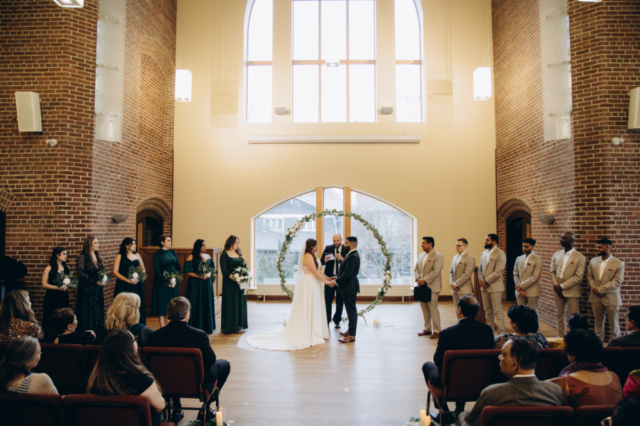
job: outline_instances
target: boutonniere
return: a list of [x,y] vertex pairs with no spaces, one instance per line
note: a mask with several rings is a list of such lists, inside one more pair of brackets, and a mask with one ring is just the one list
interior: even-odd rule
[[491,259],[490,257],[490,261],[493,261],[492,257]]
[[527,266],[530,266],[531,264],[532,263],[527,263]]
[[571,263],[570,261],[570,264],[574,264],[573,260]]
[[462,264],[462,261],[461,261],[457,264]]
[[432,261],[430,260],[428,260],[428,263]]
[[613,269],[608,269],[608,271],[613,271]]

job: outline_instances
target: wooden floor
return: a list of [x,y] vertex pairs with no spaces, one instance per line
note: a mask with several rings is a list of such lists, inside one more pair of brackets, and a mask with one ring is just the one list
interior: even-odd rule
[[[356,344],[340,345],[338,331],[330,327],[330,340],[325,344],[294,352],[248,350],[237,347],[241,335],[224,336],[217,329],[211,337],[211,344],[218,358],[231,362],[231,373],[221,395],[221,404],[226,408],[226,420],[234,420],[233,426],[258,425],[299,426],[304,425],[342,426],[349,425],[399,426],[405,424],[411,416],[417,416],[420,404],[426,401],[427,390],[421,369],[424,362],[432,360],[438,341],[416,335],[422,328],[422,314],[418,303],[388,303],[378,306],[373,312],[382,315],[383,328],[371,327],[373,315],[367,315],[368,326],[360,319]],[[248,302],[249,332],[271,329],[282,326],[282,315],[290,309],[290,303]],[[440,307],[443,329],[456,323],[452,302],[440,302]],[[555,337],[556,329],[541,323],[541,332],[548,337]],[[185,419],[178,424],[184,426],[197,415],[195,411],[186,411]],[[159,327],[156,319],[150,319],[149,326],[153,328]],[[183,406],[196,406],[195,401],[184,400]],[[504,303],[505,317],[506,310],[511,304]],[[218,316],[216,324],[220,325]]]

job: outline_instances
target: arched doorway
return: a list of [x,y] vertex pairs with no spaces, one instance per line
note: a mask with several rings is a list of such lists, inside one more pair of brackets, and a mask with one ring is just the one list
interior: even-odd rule
[[507,285],[506,289],[507,293],[507,300],[515,301],[515,282],[513,276],[513,271],[515,263],[517,257],[523,254],[522,249],[522,241],[526,238],[531,238],[531,214],[525,211],[518,211],[511,214],[506,221],[506,232],[507,236],[506,247],[507,264],[506,265]]
[[158,240],[163,232],[163,218],[155,211],[148,209],[144,209],[137,213],[136,220],[136,233],[139,246],[143,247],[154,246],[158,244]]

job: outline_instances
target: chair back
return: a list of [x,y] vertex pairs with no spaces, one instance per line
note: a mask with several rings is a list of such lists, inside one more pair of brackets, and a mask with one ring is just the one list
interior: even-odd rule
[[137,395],[115,396],[89,395],[70,395],[65,397],[63,402],[67,416],[69,426],[111,426],[116,425],[139,426],[152,426],[151,414],[149,401],[146,397]]
[[85,345],[84,348],[85,363],[86,369],[86,374],[88,380],[99,358],[102,346],[94,345]]
[[445,352],[443,362],[442,381],[444,389],[445,401],[476,401],[483,389],[492,384],[506,381],[508,379],[501,373],[498,356],[502,352],[498,349],[493,349],[489,350],[450,350]]
[[483,409],[481,415],[481,426],[538,426],[542,425],[547,426],[570,426],[573,415],[573,410],[571,407],[559,406],[488,406]]
[[628,347],[624,348],[622,356],[622,364],[623,366],[618,374],[622,386],[624,387],[630,373],[633,371],[640,369],[640,347]]
[[80,394],[85,393],[87,382],[84,353],[84,348],[80,345],[56,344],[41,344],[42,354],[41,359],[34,371],[48,374],[61,395],[72,394]]
[[588,406],[589,405],[580,407],[575,411],[574,422],[574,426],[600,426],[602,421],[603,420],[611,415],[615,406],[611,405],[606,405]]
[[540,380],[546,380],[558,377],[563,368],[567,366],[567,359],[563,349],[539,349],[539,356],[535,371],[536,377]]
[[144,347],[143,351],[144,363],[156,378],[161,387],[165,397],[184,398],[197,398],[201,400],[206,399],[201,386],[204,378],[204,370],[201,350],[194,348],[176,348],[154,347]]
[[0,411],[2,414],[2,424],[11,425],[27,425],[50,426],[65,426],[65,416],[62,399],[61,395],[34,394],[17,393],[8,393],[4,394],[0,394]]
[[614,372],[619,375],[619,373],[622,367],[623,348],[619,347],[605,347],[603,349],[601,361],[610,371]]

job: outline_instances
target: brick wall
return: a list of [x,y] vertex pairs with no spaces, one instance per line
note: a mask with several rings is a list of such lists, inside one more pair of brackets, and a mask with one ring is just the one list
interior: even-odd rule
[[[540,301],[541,320],[555,326],[555,306],[548,271],[552,254],[560,249],[559,238],[564,230],[574,230],[578,235],[577,249],[589,258],[595,256],[594,243],[597,238],[609,236],[617,243],[613,250],[627,263],[623,302],[627,307],[633,299],[637,305],[640,293],[637,258],[631,258],[631,251],[638,248],[638,154],[637,133],[626,131],[629,89],[638,86],[639,35],[638,2],[608,2],[600,4],[569,2],[573,90],[573,116],[574,138],[545,142],[543,137],[540,38],[538,4],[536,0],[509,1],[492,0],[493,24],[497,150],[496,156],[498,205],[498,227],[503,249],[506,239],[506,221],[512,213],[521,210],[530,212],[532,217],[532,237],[537,240],[536,251],[544,259],[542,280],[543,295]],[[584,280],[581,312],[593,316],[587,301],[588,286]],[[554,225],[544,225],[537,218],[537,214],[554,214],[557,220]],[[625,146],[613,147],[610,141],[612,136],[625,136]]]
[[[7,214],[7,254],[24,262],[29,271],[27,281],[35,311],[40,315],[44,293],[40,288],[40,277],[54,246],[67,246],[73,264],[86,235],[96,235],[101,243],[101,254],[110,270],[119,242],[126,236],[135,236],[135,214],[144,208],[152,208],[165,217],[165,232],[171,231],[173,110],[172,94],[175,46],[176,1],[128,0],[127,10],[125,77],[125,93],[122,143],[98,141],[94,139],[94,120],[96,37],[99,1],[87,0],[83,9],[62,9],[49,0],[18,1],[2,0],[0,5],[0,114],[3,118],[0,124],[0,199]],[[43,125],[43,134],[18,132],[14,91],[33,91],[40,94]],[[116,213],[129,213],[129,218],[124,224],[111,224],[110,217]],[[150,92],[156,93],[154,101],[162,104],[162,108],[150,109],[145,106]],[[58,139],[59,147],[52,148],[45,145],[45,139]],[[106,303],[111,303],[113,282],[106,289]]]

